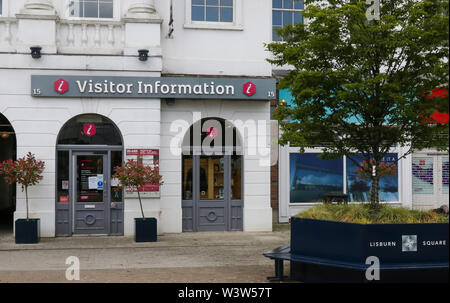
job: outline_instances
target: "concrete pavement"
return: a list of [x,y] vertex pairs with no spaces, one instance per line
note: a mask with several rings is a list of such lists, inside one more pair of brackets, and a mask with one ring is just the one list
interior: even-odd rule
[[266,282],[266,277],[273,274],[273,262],[261,255],[263,253],[289,241],[289,225],[279,225],[274,228],[274,232],[249,233],[245,232],[216,232],[171,234],[159,235],[158,242],[146,243],[135,243],[132,237],[81,237],[59,238],[42,238],[40,244],[26,245],[16,245],[11,234],[0,234],[0,282],[65,282],[66,262],[68,256],[77,256],[80,261],[80,282]]

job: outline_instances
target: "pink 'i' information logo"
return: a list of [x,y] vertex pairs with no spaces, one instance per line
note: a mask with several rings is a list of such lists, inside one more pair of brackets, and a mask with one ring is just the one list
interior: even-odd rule
[[207,134],[207,136],[211,137],[209,138],[214,138],[218,136],[219,132],[218,134],[218,129],[216,127],[212,126],[208,129]]
[[88,123],[83,126],[83,132],[86,136],[91,137],[95,135],[96,133],[96,129],[95,125],[91,123]]
[[54,82],[54,90],[60,94],[63,94],[68,91],[69,87],[68,82],[65,80],[61,78]]
[[243,91],[245,95],[249,96],[249,97],[254,95],[256,92],[256,86],[255,84],[251,82],[248,82],[243,85]]

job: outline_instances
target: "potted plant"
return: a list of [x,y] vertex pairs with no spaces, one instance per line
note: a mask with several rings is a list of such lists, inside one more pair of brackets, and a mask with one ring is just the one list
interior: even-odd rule
[[[301,257],[313,266],[292,262],[291,267],[291,277],[296,280],[307,281],[338,281],[342,282],[351,281],[365,282],[365,271],[369,266],[367,262],[369,257],[376,256],[380,262],[381,282],[432,281],[448,281],[449,239],[448,216],[438,213],[433,210],[426,211],[412,210],[400,207],[394,207],[382,204],[378,206],[378,210],[374,213],[368,203],[351,205],[321,204],[302,212],[291,218],[291,253]],[[316,264],[327,265],[321,268]]]
[[0,175],[4,175],[4,179],[8,184],[19,183],[22,187],[22,191],[25,191],[26,203],[26,219],[17,219],[15,222],[15,242],[18,244],[33,243],[38,243],[40,238],[40,226],[39,219],[29,219],[28,187],[38,184],[43,179],[42,175],[45,165],[43,161],[38,161],[33,154],[29,152],[26,156],[15,161],[9,160],[0,163]]
[[157,184],[162,185],[162,177],[159,173],[158,163],[155,163],[154,167],[146,166],[139,162],[134,160],[128,160],[125,164],[115,169],[115,174],[111,177],[118,180],[119,184],[116,190],[125,189],[131,190],[137,192],[142,218],[135,218],[135,242],[153,242],[157,241],[157,218],[145,218],[140,192],[144,186]]

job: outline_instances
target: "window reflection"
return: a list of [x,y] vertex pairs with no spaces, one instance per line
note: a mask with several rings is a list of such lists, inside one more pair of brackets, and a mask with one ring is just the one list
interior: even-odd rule
[[[117,186],[118,186],[118,180],[113,179],[111,178],[111,201],[114,202],[122,202],[123,192],[123,190],[119,190]],[[115,168],[120,167],[122,164],[123,154],[122,156],[122,151],[111,151],[111,176],[115,173],[114,172]]]
[[290,153],[290,203],[307,202],[323,202],[323,195],[328,192],[343,192],[343,159],[325,160],[318,158],[319,153],[310,153],[302,154]]
[[69,203],[69,151],[58,151],[58,156],[57,179],[57,199],[58,203]]
[[[366,202],[370,201],[370,194],[372,185],[372,181],[368,179],[362,178],[360,176],[356,171],[358,167],[354,162],[347,158],[347,191],[349,195],[349,202]],[[396,165],[395,172],[395,176],[382,176],[379,180],[379,198],[380,202],[391,202],[398,201],[398,168]],[[391,164],[397,164],[397,154],[386,154],[381,161],[388,165]],[[360,154],[353,157],[357,162],[362,162],[365,158]]]
[[203,157],[203,155],[200,159],[200,200],[224,200],[224,157],[220,156],[209,156]]
[[242,188],[241,175],[242,170],[241,166],[242,160],[241,156],[232,155],[231,158],[231,198],[234,200],[240,200],[241,198],[241,186]]
[[103,184],[99,184],[99,180],[104,180],[103,176],[103,156],[90,155],[86,156],[77,156],[77,202],[82,203],[99,202],[103,202]]
[[[116,126],[108,119],[99,115],[89,115],[81,115],[73,118],[65,124],[60,132],[58,139],[58,144],[67,145],[122,145],[122,142],[120,134]],[[91,127],[89,133],[85,130],[86,125]]]
[[185,156],[184,155],[182,164],[183,178],[182,182],[183,194],[183,200],[192,200],[193,198],[193,157],[191,156]]
[[207,0],[205,3],[205,0],[192,0],[192,20],[195,21],[221,22],[233,22],[233,0]]
[[113,18],[113,0],[71,0],[69,6],[70,16],[74,17],[97,18]]

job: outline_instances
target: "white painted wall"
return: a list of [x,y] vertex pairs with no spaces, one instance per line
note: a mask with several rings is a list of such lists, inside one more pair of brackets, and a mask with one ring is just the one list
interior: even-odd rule
[[[52,70],[32,70],[0,69],[0,112],[9,119],[16,132],[17,144],[17,157],[24,157],[28,151],[34,152],[39,160],[45,161],[44,178],[39,185],[29,188],[30,208],[30,217],[41,218],[41,233],[43,237],[52,237],[55,233],[55,151],[57,136],[61,128],[68,120],[77,115],[85,113],[95,113],[108,117],[117,125],[124,138],[124,148],[134,148],[143,146],[160,147],[160,99],[149,100],[131,99],[67,99],[41,98],[37,99],[30,96],[31,74],[35,74],[82,75],[101,75],[106,73],[100,71],[82,72],[74,70],[70,71]],[[128,199],[125,204],[125,223],[127,234],[134,233],[134,217],[139,216],[139,207],[136,199]],[[17,193],[17,208],[14,215],[15,219],[25,217],[25,197],[18,186]],[[131,73],[127,72],[109,71],[107,75],[138,76],[159,76],[158,72]],[[154,203],[144,203],[144,209],[150,211],[155,207]]]
[[186,18],[186,9],[190,11],[190,6],[186,7],[186,3],[190,4],[190,0],[173,0],[174,29],[173,38],[167,38],[169,14],[169,1],[156,0],[155,5],[163,20],[161,35],[162,47],[164,51],[164,58],[163,73],[217,75],[244,76],[271,76],[272,70],[270,64],[264,60],[268,57],[264,44],[271,42],[272,24],[272,15],[271,11],[272,1],[268,0],[239,0],[237,7],[243,10],[236,13],[241,15],[239,24],[225,29],[216,29],[215,24],[208,24],[193,26]]
[[[262,120],[267,121],[269,117],[269,102],[259,101],[184,100],[176,100],[174,105],[168,105],[163,101],[161,105],[161,133],[160,172],[164,177],[165,183],[161,189],[161,221],[163,230],[173,232],[181,232],[182,227],[181,198],[182,193],[180,183],[182,177],[181,154],[175,154],[171,152],[171,145],[180,148],[186,129],[201,118],[214,117],[220,117],[232,121]],[[244,231],[272,231],[272,211],[270,205],[270,166],[260,164],[261,157],[248,155],[246,151],[244,157],[243,171],[244,185],[243,191],[244,203],[243,213]],[[237,127],[245,144],[252,138]],[[257,138],[268,143],[270,138],[269,133],[264,138]],[[194,121],[193,112],[197,113]]]

